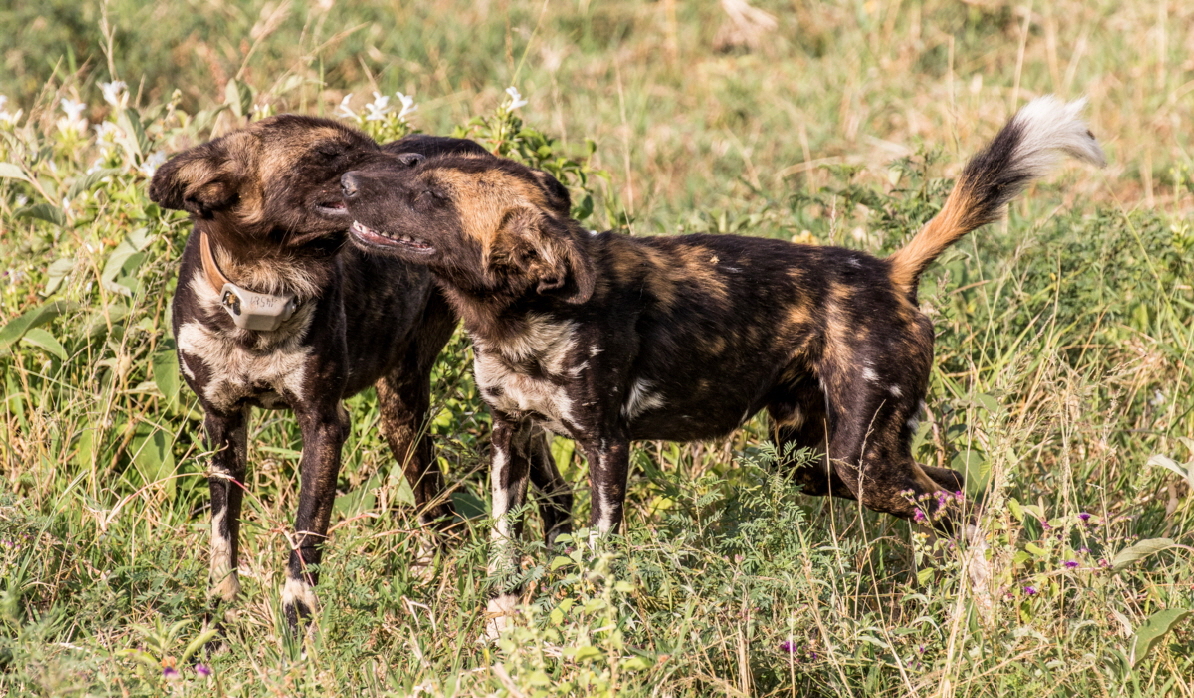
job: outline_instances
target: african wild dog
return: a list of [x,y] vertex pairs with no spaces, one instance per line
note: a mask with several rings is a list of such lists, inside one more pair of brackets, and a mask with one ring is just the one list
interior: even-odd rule
[[[1078,116],[1084,101],[1065,104],[1049,96],[1026,105],[966,168],[939,214],[892,256],[882,260],[855,250],[730,235],[631,237],[610,232],[591,234],[552,208],[561,186],[544,174],[489,157],[446,155],[414,164],[381,160],[341,178],[357,245],[428,266],[463,319],[475,345],[475,376],[494,418],[492,475],[495,540],[518,535],[506,519],[523,501],[529,464],[523,454],[531,422],[575,439],[589,462],[594,530],[609,532],[621,524],[631,440],[696,440],[724,436],[764,407],[770,413],[778,442],[816,450],[822,457],[794,473],[806,493],[858,499],[868,508],[908,519],[916,509],[908,497],[962,489],[962,476],[953,470],[918,465],[909,447],[929,381],[934,337],[930,321],[917,307],[918,279],[927,266],[960,236],[999,217],[1001,206],[1048,169],[1058,151],[1093,164],[1103,164],[1103,152]],[[506,594],[490,603],[494,615],[508,612],[516,597]],[[506,544],[495,554],[498,568],[516,567]]]
[[246,467],[246,433],[251,407],[293,409],[303,437],[299,504],[283,596],[283,609],[291,626],[315,607],[313,588],[332,509],[349,418],[341,401],[373,384],[377,387],[381,428],[414,493],[421,522],[443,524],[453,513],[423,422],[430,401],[429,375],[435,358],[458,322],[423,266],[365,254],[345,242],[349,221],[340,193],[339,176],[387,153],[399,159],[444,154],[486,154],[472,141],[416,135],[380,148],[369,136],[337,122],[292,114],[264,120],[179,154],[158,170],[149,189],[152,199],[164,207],[190,211],[195,227],[181,259],[180,280],[173,304],[173,325],[181,368],[203,407],[207,443],[214,452],[210,465],[212,594],[219,600],[233,602],[240,589],[237,573],[238,532]]

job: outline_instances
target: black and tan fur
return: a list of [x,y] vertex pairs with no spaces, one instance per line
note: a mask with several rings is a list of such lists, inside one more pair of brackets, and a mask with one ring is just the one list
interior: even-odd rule
[[[288,115],[268,119],[181,153],[158,170],[149,189],[152,199],[164,207],[190,211],[195,227],[182,256],[178,288],[173,303],[173,325],[182,371],[203,405],[206,439],[210,449],[211,537],[210,570],[213,596],[231,603],[240,590],[237,572],[238,532],[246,470],[246,432],[251,408],[292,408],[302,432],[301,489],[283,598],[285,613],[291,625],[314,608],[313,588],[335,496],[343,444],[350,426],[342,400],[374,384],[377,388],[382,429],[412,488],[422,522],[441,522],[453,512],[423,422],[429,403],[429,377],[433,361],[453,331],[457,317],[434,288],[426,267],[365,254],[344,242],[349,221],[340,196],[340,175],[388,153],[400,160],[438,154],[486,152],[471,141],[414,135],[382,148],[364,134],[333,121]],[[201,232],[208,235],[217,265],[231,281],[253,292],[295,294],[299,305],[294,315],[275,332],[257,332],[237,328],[219,305],[219,291],[203,272],[198,241]]]
[[[932,367],[934,335],[930,321],[917,307],[918,276],[951,242],[998,216],[1001,206],[1048,166],[1057,150],[1101,165],[1102,152],[1076,115],[1082,103],[1066,105],[1047,97],[1025,107],[967,167],[941,212],[894,256],[881,260],[859,251],[729,235],[692,235],[638,238],[612,233],[592,234],[558,211],[559,184],[542,174],[488,157],[443,156],[410,168],[380,161],[342,178],[357,244],[428,266],[463,319],[475,345],[477,382],[494,415],[493,462],[494,513],[498,539],[518,534],[503,519],[522,504],[529,465],[525,455],[528,424],[537,423],[574,439],[588,459],[592,489],[592,527],[599,532],[621,525],[631,441],[640,439],[693,440],[724,436],[762,408],[770,413],[778,442],[817,450],[823,458],[795,473],[807,494],[855,498],[869,508],[907,519],[915,514],[912,497],[962,489],[962,477],[955,471],[916,464],[910,446]],[[513,599],[505,597],[490,608],[502,613]]]

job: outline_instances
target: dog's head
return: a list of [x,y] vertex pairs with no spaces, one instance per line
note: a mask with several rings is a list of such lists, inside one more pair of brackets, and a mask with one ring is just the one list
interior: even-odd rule
[[382,153],[371,137],[335,121],[295,115],[284,115],[266,119],[177,155],[157,171],[150,186],[150,198],[166,208],[187,210],[215,240],[233,249],[267,242],[286,247],[298,247],[322,238],[342,236],[349,222],[339,191],[339,175]]
[[352,238],[360,247],[428,265],[447,284],[472,295],[494,295],[515,299],[530,294],[552,295],[572,303],[585,303],[594,291],[595,275],[585,242],[587,235],[570,216],[570,197],[566,188],[551,175],[490,155],[442,155],[426,158],[409,154],[375,159],[366,167],[342,176],[343,195],[353,222]]
[[266,119],[177,155],[157,171],[150,186],[150,197],[163,207],[189,211],[198,223],[223,246],[234,250],[264,244],[293,248],[319,242],[339,245],[350,223],[340,191],[340,176],[348,170],[359,168],[385,153],[425,156],[457,152],[485,154],[483,149],[472,141],[421,135],[410,136],[381,148],[364,133],[335,121],[297,115],[283,115]]

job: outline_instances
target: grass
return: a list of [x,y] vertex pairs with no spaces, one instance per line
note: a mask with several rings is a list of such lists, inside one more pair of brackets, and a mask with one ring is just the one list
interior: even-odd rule
[[[1176,3],[761,3],[779,26],[734,43],[717,3],[460,3],[455,6],[220,3],[180,12],[177,4],[116,1],[93,5],[59,2],[3,7],[1,92],[26,115],[0,130],[0,354],[5,396],[0,415],[0,691],[13,695],[329,695],[1192,696],[1194,627],[1180,612],[1194,608],[1191,483],[1194,435],[1191,146],[1194,11]],[[166,317],[187,221],[148,202],[145,173],[158,150],[173,151],[235,126],[245,113],[294,110],[331,115],[346,93],[358,112],[373,89],[417,95],[413,126],[442,134],[458,127],[483,139],[504,128],[510,155],[555,168],[593,197],[592,225],[636,232],[719,231],[793,238],[889,253],[938,207],[961,164],[1020,102],[1040,93],[1091,94],[1091,122],[1114,163],[1101,174],[1066,168],[1010,207],[1008,220],[967,237],[930,270],[920,296],[938,328],[938,359],[916,456],[967,471],[972,494],[983,496],[996,603],[986,612],[967,579],[965,551],[845,503],[804,498],[781,476],[795,455],[770,452],[761,419],[722,444],[638,444],[626,534],[602,550],[550,555],[528,543],[528,609],[518,628],[495,647],[475,642],[483,623],[487,417],[472,384],[467,338],[455,337],[434,373],[437,413],[430,426],[468,524],[460,540],[428,569],[413,567],[420,541],[400,478],[380,436],[371,392],[349,401],[353,420],[314,634],[303,643],[284,634],[277,601],[297,485],[298,432],[286,414],[257,413],[250,436],[251,470],[241,560],[244,599],[228,618],[227,653],[198,654],[206,611],[206,484],[195,400],[178,378]],[[107,143],[62,123],[61,97],[83,101],[91,123],[116,123],[124,135]],[[494,112],[513,83],[528,97],[525,133]],[[105,104],[98,84],[118,77],[131,84],[128,110]],[[553,448],[568,478],[583,484],[586,465],[561,438]],[[393,119],[366,125],[390,137],[405,127]],[[581,490],[575,518],[588,516],[587,492]],[[547,154],[538,130],[558,138]]]

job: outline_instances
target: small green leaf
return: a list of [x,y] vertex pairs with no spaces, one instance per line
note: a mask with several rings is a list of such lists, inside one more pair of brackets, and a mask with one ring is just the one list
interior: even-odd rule
[[1155,538],[1143,540],[1117,553],[1112,561],[1112,571],[1119,571],[1143,558],[1175,546],[1175,541],[1170,538]]
[[1150,615],[1137,630],[1130,657],[1130,663],[1133,667],[1146,656],[1151,649],[1178,623],[1192,612],[1186,609],[1168,609]]
[[6,162],[0,162],[0,178],[14,178],[29,181],[29,178],[20,167],[14,164]]
[[1187,479],[1192,486],[1194,486],[1194,461],[1185,465],[1180,464],[1164,455],[1157,454],[1150,457],[1146,464],[1150,466],[1159,466],[1168,469],[1184,479]]
[[6,349],[16,343],[31,329],[38,327],[51,321],[61,314],[72,311],[78,308],[78,304],[70,301],[53,301],[27,312],[8,322],[0,331],[0,356],[4,353]]
[[14,218],[32,218],[49,222],[60,227],[66,226],[66,217],[62,209],[47,202],[42,202],[23,207],[17,210],[14,214]]
[[61,258],[52,263],[47,270],[47,281],[46,286],[43,292],[46,296],[52,295],[75,267],[76,261],[71,258]]
[[172,350],[157,352],[152,358],[152,370],[154,381],[158,388],[171,404],[177,403],[179,391],[180,377],[178,358],[176,352]]
[[91,173],[85,174],[75,178],[68,191],[66,199],[72,200],[82,193],[91,189],[96,183],[100,182],[103,178],[121,172],[116,169],[103,169]]
[[1029,552],[1038,557],[1045,557],[1048,555],[1048,551],[1030,542],[1025,545],[1025,549]]
[[456,510],[461,517],[468,519],[482,518],[488,515],[488,511],[485,503],[469,492],[458,490],[451,494],[451,499]]
[[212,627],[206,629],[193,639],[187,646],[178,660],[180,664],[184,664],[202,647],[209,641],[218,635],[221,630],[217,627]]
[[333,511],[340,516],[351,517],[363,512],[372,510],[376,505],[376,490],[383,482],[382,474],[376,474],[354,490],[335,499]]
[[151,148],[151,142],[146,133],[138,112],[132,108],[126,108],[121,113],[118,119],[118,124],[123,128],[124,132],[130,136],[127,140],[126,147],[135,158],[139,160],[143,159],[148,155]]
[[47,351],[57,356],[64,361],[69,357],[64,347],[47,331],[39,328],[35,328],[27,331],[21,341],[23,344],[27,344]]
[[226,84],[225,95],[225,103],[230,108],[234,115],[240,118],[244,118],[251,113],[252,103],[253,97],[251,89],[248,85],[240,83],[234,79],[230,79]]

